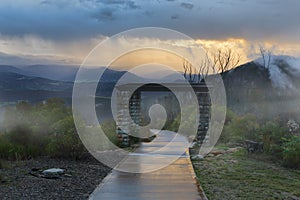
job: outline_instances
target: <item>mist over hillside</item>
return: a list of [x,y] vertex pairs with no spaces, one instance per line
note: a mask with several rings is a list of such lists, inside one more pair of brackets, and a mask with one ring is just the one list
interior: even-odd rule
[[[290,117],[298,116],[300,109],[298,103],[300,99],[300,63],[299,59],[287,56],[272,56],[267,67],[262,58],[256,60],[245,64],[230,70],[222,74],[227,96],[227,103],[229,108],[240,114],[252,113],[259,117],[275,118],[282,115],[286,117]],[[20,67],[16,67],[7,65],[0,65],[0,100],[3,102],[14,102],[24,100],[34,102],[53,97],[58,97],[66,99],[70,102],[71,101],[73,82],[74,81],[78,70],[78,66],[58,65],[33,65]],[[107,69],[100,80],[99,88],[97,96],[102,96],[109,97],[116,83],[126,72]],[[92,74],[97,72],[97,70],[103,70],[106,68],[100,68],[96,69],[82,69],[83,73]],[[133,74],[129,74],[130,80],[138,81],[144,79]],[[167,80],[174,80],[175,74],[170,74],[164,78]]]
[[258,59],[253,62],[248,63],[226,72],[222,75],[223,77],[224,83],[226,90],[228,106],[236,112],[241,114],[250,113],[254,114],[259,117],[268,118],[274,118],[282,116],[296,118],[300,112],[299,102],[300,98],[300,84],[299,79],[300,75],[299,71],[300,67],[298,59],[286,56],[272,56],[269,66],[265,66],[262,61],[262,59]]

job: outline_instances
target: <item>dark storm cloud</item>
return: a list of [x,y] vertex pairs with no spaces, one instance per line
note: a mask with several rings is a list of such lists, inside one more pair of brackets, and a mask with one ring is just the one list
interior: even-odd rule
[[191,9],[195,6],[193,4],[189,3],[181,3],[180,6],[186,9],[192,10]]
[[174,20],[179,18],[179,15],[175,14],[176,15],[172,15],[171,18],[172,19]]
[[99,21],[112,20],[116,19],[116,18],[113,13],[115,11],[112,9],[105,9],[103,10],[102,10],[98,12],[91,15],[91,16],[95,18]]
[[133,9],[137,9],[141,8],[133,1],[127,0],[97,0],[97,4],[98,3],[104,4],[100,7],[99,5],[100,10],[90,15],[98,20],[98,21],[113,20],[117,19],[117,14],[114,12],[118,12],[121,9],[129,9],[129,10]]
[[166,0],[162,1],[152,0],[53,0],[26,0],[28,1],[18,0],[13,1],[7,0],[2,0],[0,4],[0,35],[17,36],[32,35],[36,35],[42,38],[57,40],[74,40],[80,38],[90,38],[99,35],[111,35],[131,28],[149,26],[157,26],[174,29],[187,34],[195,38],[214,39],[219,39],[231,37],[242,37],[256,40],[267,39],[290,40],[300,41],[299,35],[300,27],[298,20],[300,16],[298,9],[300,6],[300,1],[296,0],[228,0],[224,1],[216,0],[200,0],[180,1]]
[[101,3],[105,5],[119,5],[127,7],[131,9],[137,9],[141,7],[139,6],[134,2],[136,1],[126,0],[98,0],[97,2]]

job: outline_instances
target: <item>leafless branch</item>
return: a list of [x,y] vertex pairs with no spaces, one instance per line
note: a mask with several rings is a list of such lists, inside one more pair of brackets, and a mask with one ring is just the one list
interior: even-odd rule
[[216,68],[217,72],[222,73],[237,66],[240,62],[240,58],[241,58],[240,54],[233,52],[232,49],[228,48],[219,48],[215,54],[213,56],[214,67]]
[[263,66],[268,69],[269,69],[271,61],[272,55],[272,54],[271,50],[269,50],[265,49],[262,45],[259,46],[261,57],[262,55],[263,62]]

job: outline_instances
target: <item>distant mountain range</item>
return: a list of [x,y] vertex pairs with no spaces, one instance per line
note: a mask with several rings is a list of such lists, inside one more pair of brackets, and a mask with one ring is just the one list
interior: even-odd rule
[[24,76],[25,75],[27,75],[32,76],[45,78],[60,81],[71,81],[73,82],[75,80],[76,74],[79,68],[79,66],[69,65],[29,65],[31,66],[26,66],[21,68],[23,72],[25,72]]
[[23,100],[31,101],[34,102],[43,100],[49,98],[56,97],[67,98],[71,97],[71,95],[73,84],[72,82],[57,81],[38,77],[27,76],[22,74],[11,72],[3,72],[4,70],[0,73],[0,101],[7,102],[13,102]]
[[[53,97],[67,98],[69,103],[72,96],[72,91],[77,72],[79,68],[75,66],[53,65],[35,65],[18,68],[13,66],[5,65],[0,65],[0,102],[14,102],[22,100],[26,100],[32,102],[38,101]],[[100,82],[101,90],[99,88],[97,95],[100,96],[109,96],[111,93],[117,81],[126,73],[129,78],[136,81],[142,80],[144,79],[128,72],[102,68],[86,69],[81,69],[83,74],[87,75],[94,74],[100,71],[103,72]],[[83,81],[90,82],[94,80],[87,79],[89,80],[80,80]]]
[[[75,82],[76,75],[79,69],[79,66],[71,65],[32,65],[20,67],[16,67],[7,65],[0,65],[0,72],[11,72],[21,74],[27,76],[37,77],[54,80],[59,81]],[[113,70],[109,68],[101,67],[95,68],[81,68],[81,74],[94,74],[98,72],[104,72],[102,78],[101,76],[101,81],[106,82],[117,82],[120,78],[126,71]],[[128,72],[131,79],[136,80],[142,79],[141,78],[133,74]]]
[[[260,60],[253,61],[226,72],[222,74],[227,96],[227,102],[229,107],[236,112],[241,114],[248,113],[253,113],[259,117],[263,114],[271,118],[283,114],[288,114],[295,115],[300,112],[299,100],[300,98],[300,70],[297,59],[285,56],[273,56],[268,68],[264,67]],[[78,66],[55,65],[34,65],[22,67],[17,67],[6,65],[0,65],[0,102],[26,100],[34,102],[53,97],[58,97],[66,99],[70,102],[71,100],[73,83],[79,68]],[[99,96],[110,96],[115,84],[126,72],[107,69],[101,79],[101,92],[95,94]],[[130,73],[128,73],[131,80],[140,81],[145,79]],[[87,73],[96,73],[96,70],[104,70],[103,67],[98,69],[81,69]],[[166,76],[166,79],[175,80],[173,74]]]
[[[79,69],[79,66],[71,65],[32,65],[20,67],[18,68],[13,66],[5,65],[0,65],[0,72],[10,72],[17,73],[28,76],[38,77],[59,81],[69,81],[74,82],[77,73]],[[94,69],[87,69],[85,70],[92,71],[96,69]]]

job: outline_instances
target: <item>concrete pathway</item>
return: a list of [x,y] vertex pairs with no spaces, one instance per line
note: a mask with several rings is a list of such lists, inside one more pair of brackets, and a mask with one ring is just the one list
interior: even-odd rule
[[[204,194],[198,186],[190,159],[187,152],[181,155],[187,145],[187,140],[182,136],[177,135],[173,132],[167,131],[161,131],[157,133],[157,137],[150,143],[144,143],[133,153],[128,156],[119,166],[119,168],[126,169],[137,172],[154,171],[149,173],[132,173],[118,172],[117,170],[113,170],[94,191],[91,195],[89,199],[110,200],[172,200],[199,200],[206,199]],[[168,166],[163,168],[163,164]]]

